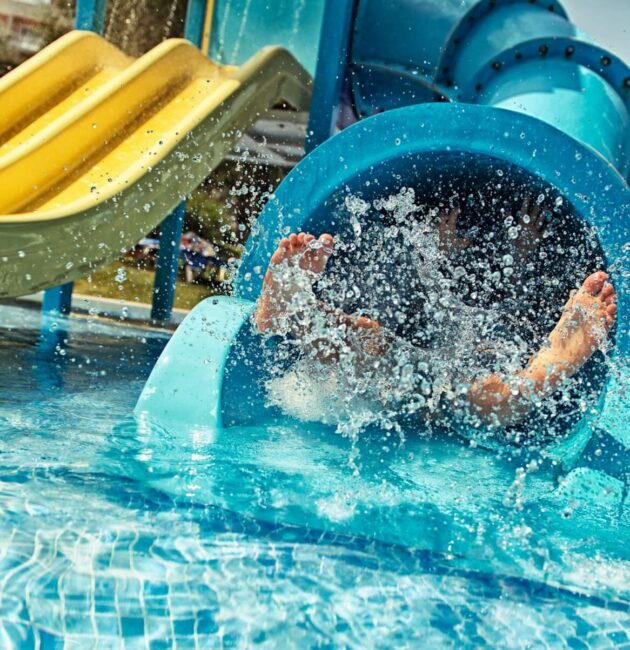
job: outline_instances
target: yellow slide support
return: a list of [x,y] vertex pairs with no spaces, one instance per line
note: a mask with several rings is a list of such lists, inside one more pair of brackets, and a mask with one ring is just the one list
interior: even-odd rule
[[299,110],[308,108],[311,78],[288,52],[277,47],[264,48],[241,67],[222,66],[212,62],[186,40],[169,39],[138,59],[131,59],[93,32],[74,31],[59,39],[0,80],[0,297],[17,296],[71,281],[116,258],[153,228],[219,164],[245,130],[282,99]]

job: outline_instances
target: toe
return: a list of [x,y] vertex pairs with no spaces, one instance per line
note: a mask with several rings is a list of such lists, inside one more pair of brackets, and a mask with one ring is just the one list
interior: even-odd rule
[[587,292],[594,296],[598,294],[602,289],[606,280],[607,280],[608,276],[607,274],[601,271],[599,271],[589,276],[584,282],[583,287]]
[[459,207],[456,207],[450,211],[447,216],[446,220],[449,226],[455,228],[461,211]]
[[578,291],[577,289],[574,289],[570,291],[568,300],[566,302],[563,308],[565,311],[571,308]]
[[333,240],[334,242],[332,235],[325,233],[320,236],[319,239],[322,245],[329,249],[332,249],[333,245]]
[[614,290],[613,285],[606,281],[603,286],[603,287],[601,291],[601,295],[602,299],[607,299],[613,295],[614,294]]
[[358,316],[355,322],[355,325],[360,328],[369,329],[375,329],[380,327],[379,323],[375,321],[364,316]]
[[616,292],[613,290],[605,299],[605,301],[607,305],[611,305],[616,304],[618,298]]
[[272,264],[278,264],[282,262],[287,257],[289,250],[290,244],[288,239],[282,239],[279,243],[278,247],[272,256],[270,262]]
[[603,314],[603,319],[605,322],[607,328],[609,329],[613,326],[616,316],[617,311],[617,307],[615,303],[611,303],[604,305]]

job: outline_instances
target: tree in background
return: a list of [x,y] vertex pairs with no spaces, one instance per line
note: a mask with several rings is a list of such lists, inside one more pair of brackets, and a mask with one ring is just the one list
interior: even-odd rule
[[195,231],[216,246],[217,256],[225,261],[240,256],[253,224],[262,208],[285,174],[284,170],[266,165],[228,161],[224,161],[191,196],[186,204],[186,228]]
[[[38,7],[39,33],[39,47],[44,47],[61,36],[72,28],[73,8],[66,0],[52,0],[50,5]],[[19,44],[6,29],[0,29],[0,75],[4,74],[28,58],[28,54],[19,48]]]

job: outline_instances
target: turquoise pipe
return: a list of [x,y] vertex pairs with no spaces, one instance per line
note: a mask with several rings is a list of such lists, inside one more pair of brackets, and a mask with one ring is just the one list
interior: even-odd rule
[[343,90],[346,80],[346,71],[348,67],[350,52],[350,36],[355,0],[338,0],[334,2],[327,2],[324,12],[314,86],[305,145],[306,154],[333,135],[336,129]]
[[[596,45],[570,22],[559,3],[524,0],[487,0],[481,1],[441,0],[437,3],[414,0],[397,0],[397,10],[383,11],[379,0],[359,0],[352,47],[353,88],[356,111],[361,117],[406,105],[437,100],[484,104],[521,112],[557,127],[575,139],[598,152],[627,179],[630,172],[630,69],[623,61]],[[381,22],[376,21],[379,13],[384,13]]]
[[[536,178],[564,196],[572,205],[574,214],[593,226],[609,261],[619,259],[630,236],[630,192],[626,182],[611,165],[602,164],[602,157],[557,129],[528,116],[485,106],[427,104],[395,110],[361,121],[320,145],[289,174],[259,217],[256,236],[249,240],[237,282],[237,297],[210,298],[197,307],[178,330],[153,371],[136,408],[136,414],[156,421],[168,428],[194,427],[207,429],[258,424],[280,416],[265,405],[264,386],[267,375],[264,364],[263,339],[254,334],[250,318],[262,285],[262,278],[276,244],[286,231],[338,232],[343,226],[335,209],[338,198],[349,192],[360,192],[366,197],[367,181],[380,178],[379,192],[394,192],[401,186],[422,183],[432,169],[486,173],[487,169],[505,169],[504,173]],[[571,436],[547,452],[569,467],[587,443],[591,432],[588,418],[577,423]],[[613,271],[613,280],[620,291],[619,323],[627,323],[630,317],[629,293],[623,267]],[[621,354],[629,354],[628,330],[618,328],[617,346]],[[591,189],[588,197],[580,190],[586,186]],[[204,391],[194,391],[194,386],[205,386]]]
[[[509,33],[508,38],[518,35],[524,26],[528,30],[538,24],[538,35],[547,30],[545,25],[548,20],[565,22],[566,14],[558,2],[530,2],[526,0],[493,0],[489,1],[467,0],[397,0],[385,9],[379,0],[358,0],[356,16],[352,37],[352,59],[355,101],[359,116],[364,116],[406,104],[443,99],[450,100],[455,98],[449,74],[452,52],[470,40],[470,34],[478,32],[478,26],[504,6],[512,15],[516,27]],[[501,34],[496,40],[500,47],[506,34]],[[492,30],[481,29],[482,33],[494,36]],[[523,21],[519,13],[526,15],[529,20]]]
[[[359,117],[372,115],[320,144],[287,176],[261,214],[248,245],[236,283],[236,298],[209,299],[197,308],[174,337],[154,371],[136,409],[138,415],[181,428],[187,425],[214,429],[261,422],[279,415],[265,405],[262,342],[252,331],[250,316],[261,289],[262,277],[275,246],[286,231],[339,232],[344,226],[333,206],[345,192],[394,192],[402,186],[420,186],[434,172],[480,174],[494,169],[552,191],[567,200],[573,216],[588,224],[597,236],[620,297],[615,351],[624,358],[630,353],[627,243],[630,239],[630,190],[627,183],[628,159],[630,72],[623,62],[599,48],[571,26],[559,3],[522,0],[435,0],[397,0],[386,7],[377,0],[357,0],[350,39],[338,38],[337,51],[319,51],[331,61],[349,51],[347,66],[353,81],[353,97]],[[554,453],[568,467],[588,442],[591,430],[587,417],[579,422]],[[604,388],[601,398],[607,402],[602,419],[614,423],[615,395]],[[190,386],[214,386],[203,398]],[[330,129],[331,106],[325,106],[323,126]],[[329,81],[319,87],[339,89]],[[621,440],[625,433],[611,430]]]

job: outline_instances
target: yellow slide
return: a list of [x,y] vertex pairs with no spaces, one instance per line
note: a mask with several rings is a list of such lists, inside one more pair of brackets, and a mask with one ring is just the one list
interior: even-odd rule
[[281,99],[300,110],[306,109],[310,100],[310,76],[287,51],[272,47],[263,49],[240,68],[215,64],[185,40],[169,39],[138,59],[131,59],[94,33],[74,31],[59,39],[0,80],[0,297],[18,296],[75,279],[112,260],[153,228],[218,165],[245,130]]

